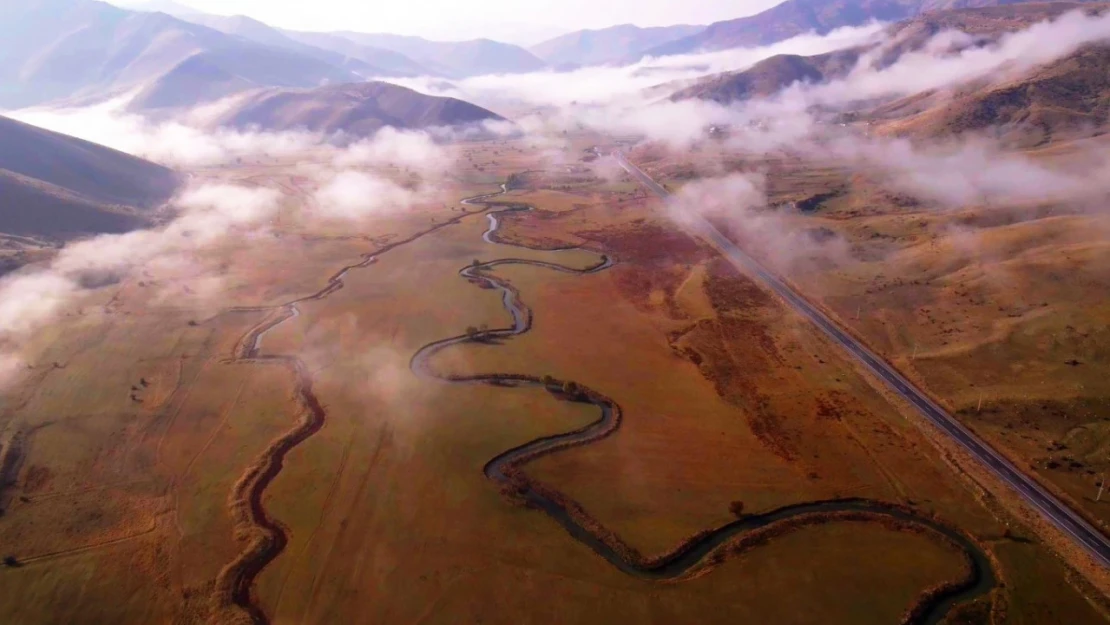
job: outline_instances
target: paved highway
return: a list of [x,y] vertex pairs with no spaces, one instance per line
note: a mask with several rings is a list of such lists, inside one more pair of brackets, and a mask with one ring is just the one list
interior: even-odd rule
[[[931,400],[893,367],[846,332],[789,286],[744,252],[700,215],[688,212],[688,222],[695,231],[718,247],[732,262],[756,275],[796,311],[811,321],[835,342],[882,380],[896,393],[917,408],[922,415],[955,440],[1058,528],[1070,536],[1104,566],[1110,567],[1110,540],[1062,501],[1016,467]],[[660,198],[667,199],[670,194],[618,151],[611,154],[622,167]]]

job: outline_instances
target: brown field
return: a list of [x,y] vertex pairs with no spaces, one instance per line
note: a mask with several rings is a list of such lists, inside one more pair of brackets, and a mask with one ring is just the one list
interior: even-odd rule
[[[997,623],[1102,622],[1106,613],[1097,594],[927,438],[902,406],[892,404],[811,328],[699,242],[687,237],[629,183],[537,161],[526,144],[466,145],[461,169],[442,185],[442,197],[401,214],[384,214],[352,227],[307,226],[283,214],[275,237],[215,252],[225,274],[216,298],[183,298],[155,272],[107,288],[41,336],[25,383],[3,399],[0,444],[18,432],[22,442],[14,484],[1,492],[0,551],[22,565],[0,569],[0,623],[229,623],[244,616],[220,590],[221,573],[261,532],[234,513],[232,493],[270,443],[296,429],[309,412],[293,367],[242,356],[242,337],[277,311],[227,312],[232,307],[271,307],[317,292],[337,270],[386,245],[415,237],[346,276],[342,290],[297,305],[301,314],[264,335],[260,356],[294,355],[303,362],[325,417],[323,427],[292,449],[260,501],[289,541],[255,579],[251,599],[271,623],[567,623],[656,622],[893,623],[932,588],[965,575],[964,553],[932,534],[868,520],[830,520],[779,534],[683,581],[653,582],[623,574],[536,510],[512,504],[481,472],[489,459],[519,444],[585,426],[598,416],[591,405],[561,401],[541,389],[449,384],[413,375],[408,360],[423,344],[507,321],[499,293],[477,287],[457,274],[474,259],[519,258],[588,268],[604,253],[617,261],[609,271],[583,276],[516,264],[495,269],[536,313],[530,333],[494,344],[468,342],[434,357],[437,371],[462,374],[507,372],[577,381],[619,402],[624,419],[614,435],[525,464],[528,477],[580,504],[596,522],[646,556],[666,552],[690,536],[729,522],[734,501],[750,515],[797,503],[851,497],[909,506],[970,536],[995,562],[1002,585],[952,618],[985,613]],[[870,315],[907,334],[879,333],[880,324],[852,326],[941,397],[972,375],[959,359],[973,352],[999,370],[975,382],[992,397],[972,423],[987,435],[1035,447],[1041,431],[1013,426],[1022,414],[1068,447],[1052,454],[1097,454],[1102,438],[1066,429],[1067,419],[1003,409],[1005,392],[1046,373],[1092,376],[1055,383],[1041,398],[1078,382],[1095,385],[1096,311],[1075,306],[1071,324],[1095,352],[1075,352],[1082,366],[1049,366],[1082,342],[1075,337],[1049,349],[1038,340],[1059,320],[1008,302],[932,308],[972,312],[1010,305],[1020,318],[958,335],[978,340],[967,352],[939,343],[940,325],[910,324],[909,296],[882,282],[868,299]],[[529,202],[537,211],[504,217],[503,238],[538,248],[577,245],[586,250],[547,251],[484,243],[485,216],[459,213],[457,199],[496,189],[510,174],[537,170],[500,202]],[[283,189],[291,206],[308,198],[290,163],[268,162],[200,174]],[[877,262],[796,281],[843,290],[818,294],[845,319]],[[908,245],[898,261],[954,276],[934,255]],[[1091,488],[1079,469],[1056,471],[1061,488]],[[914,297],[958,300],[965,287],[936,286]],[[1028,371],[1005,372],[1003,349],[1017,350]],[[1091,240],[1053,239],[1082,250],[1099,248]],[[1022,234],[996,243],[1026,249]],[[906,361],[914,340],[930,346]],[[577,163],[586,139],[564,159]],[[961,392],[957,406],[965,408],[975,395]]]
[[[767,187],[773,204],[814,200],[808,211],[791,218],[800,229],[824,228],[842,237],[851,253],[845,258],[805,257],[791,267],[780,266],[808,295],[819,300],[844,323],[1000,449],[1070,499],[1094,521],[1105,527],[1110,520],[1110,506],[1095,498],[1110,461],[1105,414],[1110,397],[1106,373],[1109,335],[1104,331],[1110,310],[1099,295],[1110,285],[1109,217],[1094,205],[1066,202],[945,209],[833,167],[772,167]],[[1072,146],[1061,144],[1027,154],[1040,162],[1065,169],[1075,166],[1070,158],[1077,149],[1091,149],[1091,140]]]

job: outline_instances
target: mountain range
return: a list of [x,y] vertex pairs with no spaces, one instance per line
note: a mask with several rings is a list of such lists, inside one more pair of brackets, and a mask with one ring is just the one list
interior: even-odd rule
[[1019,4],[1024,0],[788,0],[753,16],[713,23],[701,31],[647,50],[646,55],[663,56],[741,47],[750,47],[766,45],[810,32],[822,35],[839,28],[863,25],[873,21],[886,22],[897,22],[927,13],[948,10]]

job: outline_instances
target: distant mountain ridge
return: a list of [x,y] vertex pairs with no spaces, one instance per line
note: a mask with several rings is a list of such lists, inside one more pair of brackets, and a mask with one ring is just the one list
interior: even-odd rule
[[361,45],[387,49],[402,54],[445,77],[458,78],[487,74],[525,73],[545,69],[548,64],[520,46],[502,43],[487,39],[453,42],[434,41],[418,37],[376,33],[338,32],[332,34],[349,40]]
[[699,32],[706,26],[692,25],[680,25],[661,27],[643,28],[630,24],[625,24],[603,29],[575,31],[543,42],[529,48],[530,52],[553,65],[579,65],[583,66],[633,62],[637,60],[649,49]]
[[1021,4],[1025,0],[788,0],[756,15],[711,24],[701,32],[649,49],[647,53],[654,56],[665,56],[740,47],[753,47],[767,45],[810,32],[821,35],[842,27],[860,26],[872,21],[896,22],[933,11]]

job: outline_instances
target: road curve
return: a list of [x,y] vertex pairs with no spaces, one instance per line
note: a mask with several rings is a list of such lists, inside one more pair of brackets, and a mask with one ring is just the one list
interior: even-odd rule
[[[707,220],[694,212],[687,212],[688,222],[695,233],[708,239],[734,263],[753,273],[797,312],[812,322],[837,344],[884,382],[889,388],[914,406],[924,417],[957,442],[1060,530],[1069,536],[1103,566],[1110,567],[1110,539],[1090,524],[1077,512],[1011,463],[933,401],[893,367],[844,330],[801,295],[737,246]],[[618,150],[611,153],[619,164],[649,190],[664,200],[670,197],[669,192],[631,162]]]

